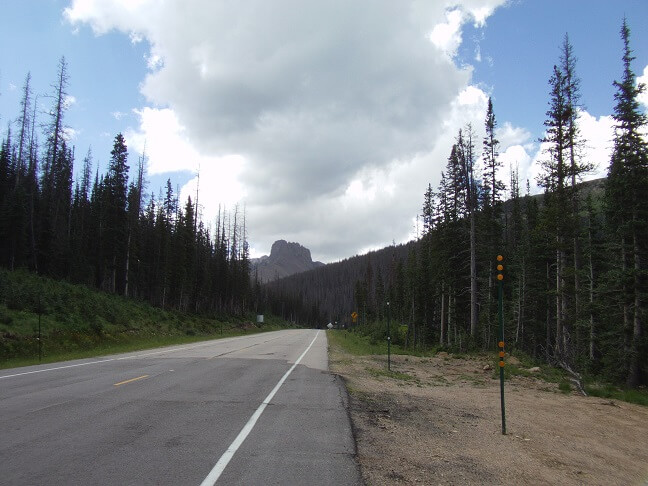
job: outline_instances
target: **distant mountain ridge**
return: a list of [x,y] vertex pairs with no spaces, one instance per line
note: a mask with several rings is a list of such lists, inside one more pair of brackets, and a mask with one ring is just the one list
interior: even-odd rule
[[256,275],[259,281],[263,283],[268,282],[323,266],[324,264],[318,261],[313,263],[310,250],[298,243],[282,240],[278,240],[273,243],[269,256],[264,256],[255,259],[251,259],[252,269],[252,275]]

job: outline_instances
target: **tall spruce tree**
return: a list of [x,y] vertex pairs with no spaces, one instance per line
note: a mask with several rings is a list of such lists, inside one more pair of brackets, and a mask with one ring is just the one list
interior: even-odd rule
[[484,204],[487,207],[496,208],[502,199],[502,194],[506,187],[504,183],[498,177],[498,172],[502,166],[502,162],[499,158],[499,141],[496,137],[495,132],[497,124],[493,109],[492,99],[489,97],[487,108],[487,112],[484,124],[485,128],[485,135],[483,142],[482,158],[484,166],[483,174]]
[[609,169],[606,190],[607,203],[610,225],[619,246],[623,316],[627,362],[627,386],[637,387],[641,381],[642,366],[646,366],[645,353],[641,356],[647,289],[646,267],[648,232],[648,148],[643,134],[648,124],[647,116],[640,110],[639,95],[645,91],[645,85],[636,83],[636,77],[630,65],[634,59],[630,45],[630,30],[625,17],[620,31],[623,44],[623,72],[621,81],[613,82],[616,88],[614,114],[615,124],[614,146]]
[[109,289],[113,292],[123,293],[126,285],[126,266],[128,227],[127,204],[128,178],[128,152],[124,137],[120,132],[115,138],[108,169],[108,173],[105,180],[106,222],[105,240],[106,262],[110,277]]
[[[566,34],[562,45],[559,65],[554,66],[550,82],[550,107],[547,112],[546,135],[541,141],[545,143],[547,159],[542,163],[544,171],[539,181],[545,189],[545,214],[554,239],[555,263],[555,297],[556,295],[554,356],[562,365],[567,365],[572,357],[572,329],[580,314],[579,296],[580,288],[580,240],[582,236],[579,231],[579,197],[578,184],[584,174],[591,170],[591,165],[582,161],[580,154],[582,143],[578,126],[580,87],[580,81],[575,71],[576,60],[568,36]],[[574,276],[569,281],[569,275]]]
[[25,160],[28,147],[30,127],[31,125],[31,73],[28,73],[25,80],[25,84],[23,90],[23,96],[20,103],[21,109],[18,121],[19,128],[18,135],[18,150],[17,159],[16,182],[16,186],[26,170]]
[[565,105],[567,118],[566,137],[566,146],[568,163],[569,183],[568,196],[570,200],[570,207],[572,239],[571,273],[573,274],[573,289],[572,308],[570,312],[572,325],[577,324],[582,312],[581,299],[581,241],[585,236],[581,234],[580,225],[580,205],[581,195],[579,190],[582,177],[593,170],[593,164],[584,161],[581,154],[584,143],[578,123],[580,112],[580,79],[576,72],[576,64],[577,60],[567,34],[566,33],[561,47],[560,68],[564,76]]
[[550,87],[550,99],[546,122],[546,135],[541,141],[546,144],[545,154],[547,158],[542,163],[543,172],[538,181],[545,190],[545,217],[554,242],[555,262],[555,338],[553,355],[560,362],[564,362],[569,354],[569,338],[565,328],[568,303],[566,284],[567,248],[568,235],[570,235],[568,196],[567,192],[568,176],[568,132],[569,113],[565,96],[565,74],[555,65],[549,81]]
[[492,322],[492,318],[495,314],[494,284],[495,274],[494,269],[495,255],[503,251],[500,247],[502,227],[501,223],[502,203],[502,194],[506,188],[505,184],[498,178],[498,173],[503,164],[499,157],[499,142],[496,137],[495,132],[497,124],[494,113],[492,99],[489,97],[484,125],[485,133],[482,146],[483,178],[483,192],[482,231],[485,236],[485,258],[488,263],[488,271],[486,287],[486,338],[484,342],[488,344]]
[[47,180],[51,171],[51,165],[55,163],[58,157],[58,153],[65,138],[64,116],[66,109],[66,99],[68,95],[67,90],[69,79],[67,63],[65,57],[60,58],[57,76],[57,82],[53,87],[54,91],[51,96],[53,100],[53,106],[50,111],[50,121],[46,128],[47,146],[47,155],[45,159],[44,175],[46,183],[50,181]]

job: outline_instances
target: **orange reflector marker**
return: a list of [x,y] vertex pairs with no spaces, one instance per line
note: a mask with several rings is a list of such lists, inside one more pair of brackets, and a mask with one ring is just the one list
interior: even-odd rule
[[501,281],[502,281],[504,277],[503,276],[502,274],[498,274],[497,277],[498,280]]
[[505,365],[505,362],[504,361],[500,361],[499,364],[499,365],[502,369]]
[[502,255],[498,255],[497,257],[497,261],[503,261],[503,257]]
[[499,264],[497,267],[497,270],[501,272],[501,270],[502,272],[504,268],[503,265]]
[[500,351],[499,353],[499,357],[502,358],[506,357],[505,356],[505,352],[504,351]]
[[498,345],[500,348],[504,348],[505,344],[504,341],[500,341],[498,344]]

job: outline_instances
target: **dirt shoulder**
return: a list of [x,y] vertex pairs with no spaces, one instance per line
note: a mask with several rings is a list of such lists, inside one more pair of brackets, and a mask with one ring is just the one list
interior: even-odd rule
[[561,393],[556,386],[534,378],[514,377],[505,384],[507,435],[502,435],[499,380],[488,367],[487,359],[458,359],[442,354],[432,358],[392,356],[392,373],[386,373],[386,356],[352,356],[331,343],[329,351],[331,371],[343,376],[350,394],[350,411],[357,442],[357,453],[364,480],[369,485],[418,484],[460,485],[475,484],[648,485],[648,408],[619,401]]

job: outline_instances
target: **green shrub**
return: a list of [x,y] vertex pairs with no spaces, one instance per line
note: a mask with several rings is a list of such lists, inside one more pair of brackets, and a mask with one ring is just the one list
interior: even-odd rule
[[571,385],[569,382],[565,381],[561,381],[558,386],[559,390],[564,393],[570,393],[572,389]]
[[603,384],[586,385],[585,390],[589,395],[604,398],[616,399],[620,400],[645,406],[648,406],[648,392],[645,388],[635,389],[623,389],[607,383]]
[[95,316],[91,319],[89,327],[90,329],[95,335],[100,336],[104,333],[104,325],[102,321],[99,317]]
[[6,306],[2,305],[1,307],[0,305],[0,323],[8,326],[9,325],[13,322],[13,318],[6,307]]

